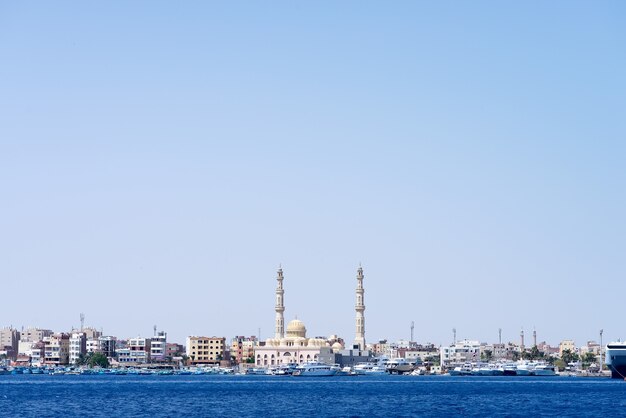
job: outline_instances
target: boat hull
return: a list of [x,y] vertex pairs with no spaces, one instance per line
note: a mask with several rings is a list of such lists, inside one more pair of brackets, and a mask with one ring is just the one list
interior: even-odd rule
[[613,378],[626,380],[626,343],[620,342],[608,344],[606,350],[606,364],[611,371],[611,377]]

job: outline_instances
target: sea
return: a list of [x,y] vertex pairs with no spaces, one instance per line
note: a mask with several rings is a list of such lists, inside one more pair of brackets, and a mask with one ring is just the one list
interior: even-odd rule
[[148,416],[154,417],[201,416],[343,417],[482,416],[531,417],[540,416],[602,417],[626,416],[626,381],[605,378],[551,377],[365,376],[319,377],[222,375],[145,376],[68,375],[0,375],[0,417],[89,417]]

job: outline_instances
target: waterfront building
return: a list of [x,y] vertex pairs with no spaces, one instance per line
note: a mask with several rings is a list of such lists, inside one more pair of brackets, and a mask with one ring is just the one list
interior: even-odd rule
[[248,362],[254,363],[254,350],[258,343],[258,339],[254,336],[249,337],[241,336],[237,336],[231,339],[231,347],[230,352],[232,357],[237,364],[240,364]]
[[86,352],[92,354],[90,353],[95,353],[99,351],[100,347],[100,344],[99,339],[93,338],[88,338],[86,341]]
[[30,355],[31,364],[34,366],[40,366],[44,364],[45,360],[45,343],[42,341],[32,343],[32,348],[31,346],[29,357]]
[[43,341],[45,337],[49,337],[53,334],[52,330],[36,328],[28,328],[20,332],[20,341],[35,342]]
[[76,332],[71,335],[69,342],[69,364],[75,364],[80,358],[86,354],[86,337],[85,333],[81,332]]
[[390,343],[386,340],[379,340],[377,343],[371,344],[371,350],[375,356],[381,356],[386,355],[390,357],[396,357],[393,355],[394,345]]
[[559,345],[559,357],[562,357],[563,353],[563,351],[568,350],[573,353],[577,352],[576,346],[574,340],[563,340]]
[[113,336],[100,336],[98,339],[98,351],[104,355],[109,358],[115,357],[116,350],[117,346],[117,338]]
[[176,358],[174,357],[179,357],[183,355],[185,349],[183,345],[175,343],[166,343],[166,358],[170,360]]
[[87,340],[92,339],[97,340],[101,335],[102,337],[102,332],[92,327],[86,327],[80,330],[81,333],[82,331],[85,335]]
[[65,365],[69,364],[69,357],[70,335],[67,333],[58,333],[44,338],[44,360],[45,364],[56,365]]
[[20,338],[20,334],[18,330],[10,327],[0,329],[0,353],[4,354],[8,358],[14,360],[17,358]]
[[186,343],[186,353],[189,358],[189,362],[194,365],[207,364],[218,364],[225,359],[225,337],[188,336]]
[[254,347],[254,351],[255,365],[260,367],[275,366],[283,364],[301,364],[307,362],[319,360],[320,348],[325,347],[330,347],[330,345],[325,339],[317,338],[306,338],[306,326],[297,318],[288,323],[286,336],[284,326],[284,310],[285,312],[283,282],[284,278],[282,268],[279,268],[277,272],[276,304],[275,307],[275,334],[274,338],[266,339],[265,344]]
[[131,361],[138,363],[150,363],[150,353],[151,341],[149,338],[137,337],[129,339],[128,344],[128,348],[130,352]]
[[441,347],[440,352],[440,361],[441,365],[449,365],[455,363],[475,362],[480,360],[481,348],[480,342],[465,339],[448,346]]
[[149,338],[137,337],[128,340],[126,344],[116,344],[116,351],[117,361],[121,363],[144,364],[150,362],[150,345],[151,341]]
[[599,356],[601,351],[601,346],[595,341],[588,341],[586,345],[579,348],[579,354],[582,356],[586,354],[587,353],[591,353],[595,355],[595,356]]
[[560,351],[559,352],[559,347],[554,347],[548,344],[544,341],[537,343],[538,350],[548,356],[554,357],[558,355]]
[[19,341],[18,346],[18,355],[20,355],[31,356],[32,350],[32,349],[36,343],[28,341]]
[[299,319],[294,319],[288,323],[286,335],[283,338],[266,340],[265,345],[255,347],[254,352],[256,365],[261,367],[268,366],[275,366],[283,364],[300,364],[313,361],[319,361],[320,349],[324,347],[330,348],[330,344],[324,338],[306,338],[306,326]]
[[150,354],[151,362],[161,362],[165,361],[166,357],[167,334],[163,331],[159,331],[156,335],[150,338]]
[[423,362],[427,359],[431,357],[439,357],[439,352],[438,348],[433,345],[435,344],[427,344],[425,345],[416,345],[410,348],[398,348],[398,357],[404,358],[408,361],[412,363],[418,363]]

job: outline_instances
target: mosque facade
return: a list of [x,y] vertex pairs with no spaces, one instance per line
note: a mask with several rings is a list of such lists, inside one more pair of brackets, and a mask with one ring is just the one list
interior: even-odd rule
[[[260,367],[267,367],[294,364],[302,364],[308,362],[319,361],[320,353],[339,352],[345,348],[337,336],[332,336],[327,339],[323,338],[306,338],[306,327],[303,322],[296,318],[288,323],[285,333],[284,320],[285,304],[284,306],[283,269],[279,268],[277,274],[276,302],[275,307],[275,333],[274,338],[266,339],[265,344],[255,347],[255,366]],[[363,280],[363,271],[360,266],[357,273],[356,336],[354,345],[364,349],[365,345],[364,299]]]

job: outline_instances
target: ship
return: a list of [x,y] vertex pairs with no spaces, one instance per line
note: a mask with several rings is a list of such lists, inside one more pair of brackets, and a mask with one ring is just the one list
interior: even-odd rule
[[609,343],[606,347],[606,364],[611,371],[611,378],[617,378],[626,380],[626,342],[622,342],[618,341]]

